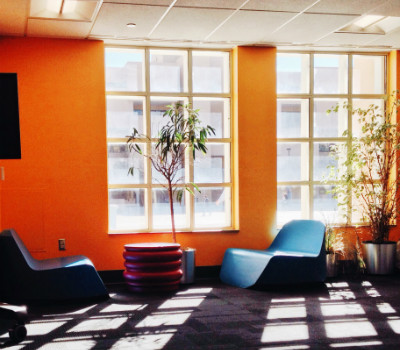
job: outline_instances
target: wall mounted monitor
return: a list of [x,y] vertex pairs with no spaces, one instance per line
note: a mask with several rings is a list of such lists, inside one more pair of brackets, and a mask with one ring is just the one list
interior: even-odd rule
[[0,73],[0,159],[21,159],[20,127],[19,122],[18,86],[17,81],[17,73]]

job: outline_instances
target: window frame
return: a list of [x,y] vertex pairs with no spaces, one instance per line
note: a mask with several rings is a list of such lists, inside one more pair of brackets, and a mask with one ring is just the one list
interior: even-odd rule
[[[303,188],[307,189],[306,194],[306,198],[301,197],[301,203],[300,214],[302,219],[317,219],[321,220],[321,218],[316,218],[314,204],[315,186],[327,186],[334,185],[334,182],[328,182],[314,179],[314,145],[319,142],[322,143],[334,142],[351,144],[351,139],[350,135],[346,137],[341,136],[333,137],[314,137],[314,105],[316,100],[321,99],[328,99],[347,100],[350,104],[353,100],[362,99],[368,99],[383,100],[388,97],[388,68],[389,52],[349,52],[341,51],[337,52],[329,51],[300,51],[278,50],[276,55],[283,54],[303,54],[308,55],[309,67],[308,77],[309,81],[308,92],[302,93],[279,93],[277,90],[277,105],[280,100],[308,100],[308,136],[292,137],[278,137],[278,128],[277,131],[277,147],[281,143],[291,142],[306,143],[308,146],[308,180],[290,181],[280,181],[277,177],[277,187],[282,186],[300,186],[303,195]],[[330,55],[347,55],[347,93],[314,93],[314,56],[323,54]],[[384,57],[383,78],[383,84],[384,92],[381,94],[369,94],[353,93],[353,56],[379,56]],[[351,203],[346,209],[347,218],[350,218],[350,222],[344,222],[341,217],[343,211],[338,211],[337,216],[338,222],[332,222],[325,217],[326,223],[340,225],[362,225],[362,222],[352,222],[352,208]],[[351,111],[347,111],[347,128],[351,134],[353,122]],[[277,200],[277,221],[279,227],[285,223],[279,222],[278,197]]]
[[[140,98],[144,98],[143,111],[143,117],[146,124],[145,131],[151,130],[151,98],[157,98],[176,99],[181,98],[193,106],[193,100],[197,98],[222,99],[228,99],[229,123],[229,137],[213,138],[208,139],[208,144],[228,144],[230,149],[230,181],[218,183],[195,183],[200,188],[230,188],[230,225],[222,227],[195,227],[195,197],[185,191],[186,215],[187,227],[181,229],[177,228],[177,232],[207,232],[230,231],[234,230],[234,214],[235,192],[234,188],[233,143],[233,98],[232,53],[230,49],[210,49],[186,48],[146,47],[111,45],[105,45],[105,53],[107,49],[128,50],[138,50],[144,52],[143,73],[144,89],[140,91],[108,91],[105,83],[105,91],[106,97],[113,96]],[[153,227],[153,212],[152,208],[153,198],[153,189],[164,189],[163,185],[153,182],[151,172],[151,164],[148,159],[144,159],[145,165],[145,179],[143,184],[110,184],[107,179],[108,205],[108,234],[160,233],[170,232],[170,228],[158,229]],[[150,51],[154,51],[158,54],[163,51],[182,51],[186,53],[187,60],[184,69],[187,75],[184,85],[187,91],[179,92],[152,92],[150,85]],[[193,52],[223,52],[228,54],[228,66],[225,72],[229,77],[228,92],[215,93],[193,92],[193,81],[192,58]],[[120,189],[145,190],[144,212],[147,229],[111,229],[110,224],[110,201],[109,192],[114,189]],[[184,169],[189,180],[188,184],[194,180],[193,156],[188,151],[184,162],[190,165]],[[107,150],[110,145],[120,143],[126,144],[128,138],[112,137],[107,137]],[[138,139],[138,143],[144,143],[148,151],[151,146],[151,142],[145,139]],[[108,171],[108,154],[107,156],[107,167]],[[183,183],[178,187],[184,187]],[[156,140],[151,138],[152,142]]]

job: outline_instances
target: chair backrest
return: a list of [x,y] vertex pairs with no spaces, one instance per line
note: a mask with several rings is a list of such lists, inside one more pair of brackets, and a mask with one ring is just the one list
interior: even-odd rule
[[33,258],[21,239],[17,233],[12,229],[8,229],[0,232],[0,244],[3,248],[4,252],[2,253],[4,254],[3,259],[7,256],[11,263],[16,259],[21,263],[24,261],[31,269],[35,269],[37,266],[37,260]]
[[269,252],[286,252],[296,254],[296,253],[300,254],[313,255],[318,256],[323,248],[325,232],[325,226],[322,222],[314,220],[293,220],[283,226],[268,249]]

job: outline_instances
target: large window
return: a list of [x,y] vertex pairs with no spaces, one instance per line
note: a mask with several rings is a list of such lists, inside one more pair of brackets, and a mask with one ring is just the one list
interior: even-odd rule
[[[277,221],[281,225],[293,219],[312,218],[331,223],[343,221],[343,213],[339,212],[337,202],[330,192],[335,184],[322,181],[327,178],[329,164],[339,169],[341,164],[336,164],[331,156],[332,145],[351,141],[349,137],[341,137],[346,128],[356,134],[360,127],[348,111],[342,109],[338,112],[327,115],[326,111],[338,103],[348,102],[356,108],[365,107],[373,103],[383,106],[386,89],[386,55],[382,54],[291,53],[279,52],[277,59],[277,133],[278,141],[277,150],[278,206]],[[352,222],[360,221],[359,218],[352,216]],[[343,209],[347,211],[351,208]]]
[[[188,191],[181,202],[174,202],[176,229],[184,231],[226,229],[232,228],[231,119],[230,60],[229,52],[216,51],[149,49],[115,48],[106,48],[107,143],[108,148],[109,233],[153,232],[167,231],[171,229],[171,223],[167,190],[163,186],[165,180],[152,168],[149,160],[135,153],[129,153],[126,142],[134,127],[141,133],[154,138],[165,121],[163,115],[167,106],[178,101],[191,104],[194,108],[200,110],[200,119],[204,125],[210,125],[216,129],[216,135],[209,139],[207,154],[198,153],[195,158],[188,152],[184,161],[185,167],[182,173],[182,185],[194,182],[202,192],[196,192],[193,198]],[[153,144],[143,138],[142,149],[150,150]],[[127,175],[130,167],[134,168],[133,175]]]

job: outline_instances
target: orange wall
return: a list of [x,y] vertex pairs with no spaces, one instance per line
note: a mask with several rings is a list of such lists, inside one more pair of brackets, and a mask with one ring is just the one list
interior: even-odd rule
[[[22,160],[0,160],[0,166],[5,166],[5,179],[0,186],[0,228],[14,227],[21,236],[34,256],[41,259],[64,255],[83,254],[91,258],[98,270],[123,269],[122,249],[124,244],[147,241],[171,241],[170,234],[147,234],[107,235],[107,177],[104,69],[104,43],[94,41],[21,38],[1,38],[0,43],[0,72],[18,72]],[[231,233],[178,233],[178,240],[182,245],[197,248],[197,266],[221,264],[225,248],[233,246],[263,248],[272,240],[268,233],[274,225],[276,205],[276,141],[275,48],[243,48],[235,49],[233,54],[235,63],[235,106],[238,116],[235,127],[237,155],[236,164],[240,175],[235,181],[240,196],[238,200],[240,231]],[[58,252],[57,243],[59,238],[66,238],[66,252]]]

